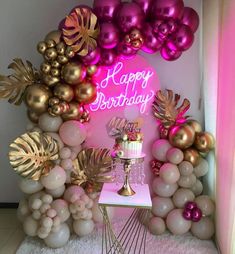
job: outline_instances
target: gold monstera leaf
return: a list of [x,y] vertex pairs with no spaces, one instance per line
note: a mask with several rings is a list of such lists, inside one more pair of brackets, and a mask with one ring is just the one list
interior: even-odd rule
[[186,118],[188,117],[184,116],[184,115],[190,107],[190,103],[188,99],[184,99],[181,105],[182,106],[177,107],[178,103],[180,99],[180,95],[176,94],[174,94],[172,90],[168,90],[164,91],[160,90],[156,93],[155,99],[153,103],[153,108],[154,116],[159,120],[160,120],[164,127],[168,128],[173,125],[177,122]]
[[21,59],[16,58],[18,59],[14,59],[12,63],[8,66],[8,68],[13,70],[15,72],[14,73],[8,76],[0,75],[0,98],[9,98],[8,101],[9,103],[13,103],[16,105],[20,105],[23,99],[24,92],[27,86],[37,82],[39,78],[38,72],[37,72],[29,61],[28,62],[27,60],[25,64]]
[[95,14],[88,8],[83,7],[81,8],[76,8],[70,15],[66,17],[65,22],[65,27],[63,30],[63,38],[65,42],[68,46],[71,46],[74,52],[81,56],[86,56],[90,52],[94,50],[97,46],[97,40],[99,33],[99,27],[97,18]]
[[54,164],[53,162],[59,158],[58,151],[59,153],[59,148],[57,143],[51,136],[37,132],[29,132],[31,133],[26,133],[17,138],[10,146],[10,150],[9,155],[10,163],[16,172],[23,177],[29,178],[34,180],[38,180],[43,175],[47,175]]
[[101,149],[90,148],[82,150],[78,155],[77,158],[74,162],[74,170],[71,175],[72,184],[81,185],[86,188],[89,188],[88,192],[96,191],[100,191],[104,182],[109,182],[113,181],[113,176],[106,174],[111,171],[112,167],[112,160],[110,155],[110,151],[107,149]]

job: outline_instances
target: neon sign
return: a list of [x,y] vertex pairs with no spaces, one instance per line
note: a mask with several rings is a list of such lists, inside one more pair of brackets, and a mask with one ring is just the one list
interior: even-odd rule
[[98,93],[96,101],[90,105],[90,111],[107,110],[122,107],[134,105],[139,105],[140,113],[144,113],[146,109],[148,102],[150,102],[154,96],[155,92],[148,87],[150,80],[154,73],[150,68],[144,68],[138,71],[138,66],[136,67],[137,71],[133,72],[125,69],[125,64],[121,61],[116,63],[113,67],[107,70],[104,77],[102,76],[98,83]]

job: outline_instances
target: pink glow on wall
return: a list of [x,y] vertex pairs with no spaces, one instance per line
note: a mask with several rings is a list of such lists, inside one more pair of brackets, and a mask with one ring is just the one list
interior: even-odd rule
[[234,1],[228,1],[224,1],[223,18],[221,38],[219,73],[218,102],[217,123],[217,166],[218,170],[217,175],[217,236],[222,254],[234,253],[232,250],[232,244],[234,244],[234,238],[233,233],[234,229],[235,195],[235,118],[235,104],[234,100],[235,92],[235,60],[234,56],[235,50],[235,32],[234,34],[235,20],[234,11],[235,5]]

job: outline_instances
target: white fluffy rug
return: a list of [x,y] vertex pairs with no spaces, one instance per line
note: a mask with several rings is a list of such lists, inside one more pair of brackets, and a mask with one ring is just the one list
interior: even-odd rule
[[[218,254],[218,252],[213,241],[203,241],[198,239],[194,237],[189,233],[182,236],[174,236],[170,234],[165,234],[161,236],[154,236],[150,234],[147,235],[146,254],[211,254]],[[76,236],[72,236],[69,241],[67,245],[59,249],[51,249],[45,246],[44,242],[37,238],[27,237],[25,239],[22,243],[17,252],[17,254],[101,254],[101,232],[97,230],[93,234],[88,237],[79,238]]]

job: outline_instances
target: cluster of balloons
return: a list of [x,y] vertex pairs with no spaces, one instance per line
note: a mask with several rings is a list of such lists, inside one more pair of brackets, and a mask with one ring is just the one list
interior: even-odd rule
[[[31,236],[36,236],[42,239],[46,245],[52,248],[58,248],[64,246],[68,241],[72,233],[82,236],[90,234],[93,230],[96,223],[103,223],[103,218],[98,206],[98,201],[99,193],[86,194],[83,188],[79,186],[71,184],[71,173],[73,170],[73,162],[82,148],[83,143],[86,138],[86,130],[83,124],[78,121],[72,120],[63,122],[61,116],[52,116],[47,112],[39,116],[39,124],[30,123],[27,127],[28,131],[34,131],[46,133],[55,139],[59,146],[59,158],[56,162],[56,164],[50,171],[48,175],[43,176],[37,181],[30,179],[22,178],[19,186],[22,192],[26,194],[25,198],[21,200],[17,211],[18,217],[22,223],[25,234]],[[113,211],[110,207],[108,210],[109,215],[112,219]]]
[[191,230],[192,234],[201,239],[210,239],[214,233],[214,224],[212,218],[215,209],[214,204],[210,197],[203,195],[202,196],[203,186],[200,178],[208,173],[208,163],[202,156],[196,166],[186,159],[185,155],[183,150],[173,145],[168,136],[167,137],[156,140],[152,147],[152,153],[154,160],[150,163],[155,177],[152,186],[155,195],[152,200],[153,205],[152,212],[152,217],[149,222],[149,229],[151,233],[158,235],[163,234],[167,229],[174,234],[181,235]]

